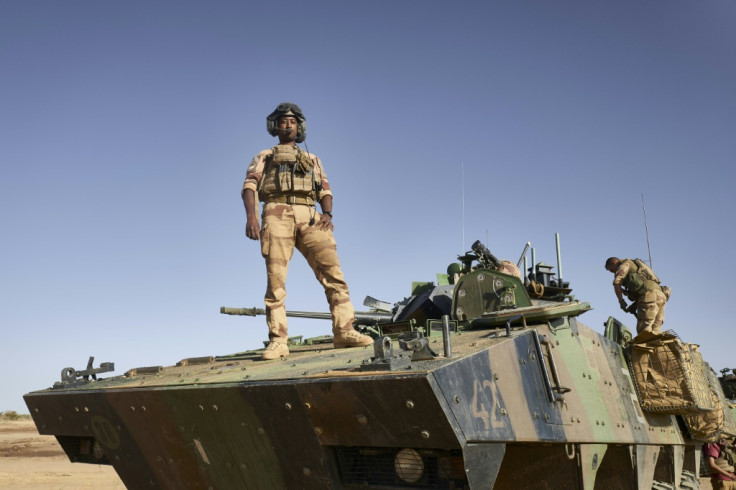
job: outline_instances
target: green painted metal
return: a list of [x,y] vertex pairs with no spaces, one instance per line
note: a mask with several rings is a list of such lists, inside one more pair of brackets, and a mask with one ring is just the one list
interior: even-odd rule
[[[631,338],[623,324],[611,318],[601,334],[579,321],[591,305],[566,296],[560,301],[532,300],[523,281],[493,268],[500,262],[485,249],[458,257],[464,265],[453,284],[414,283],[412,296],[394,304],[392,311],[368,312],[366,332],[391,333],[372,347],[334,350],[328,338],[293,338],[288,359],[260,361],[261,350],[184,359],[176,365],[129,369],[124,375],[62,382],[59,387],[29,393],[24,397],[40,433],[56,435],[71,461],[113,465],[127,488],[563,488],[678,488],[681,478],[696,481],[701,441],[693,440],[674,415],[643,413],[631,378],[624,345]],[[376,360],[392,361],[413,354],[400,348],[420,339],[437,355],[402,363],[397,370],[378,370]],[[449,315],[451,356],[443,353],[442,315]],[[736,408],[725,407],[725,417],[736,422]]]

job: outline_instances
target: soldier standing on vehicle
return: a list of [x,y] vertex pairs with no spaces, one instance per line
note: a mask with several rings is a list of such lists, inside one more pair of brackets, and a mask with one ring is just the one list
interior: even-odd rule
[[[645,332],[657,334],[661,333],[661,326],[664,321],[664,311],[671,292],[670,288],[666,286],[660,286],[660,281],[649,266],[639,259],[620,259],[616,257],[609,257],[605,264],[605,269],[615,274],[613,284],[614,290],[622,309],[627,312],[635,314],[637,321],[637,334]],[[629,307],[623,297],[624,292],[632,302]]]
[[[297,144],[303,142],[306,136],[306,120],[298,105],[291,103],[282,103],[267,118],[267,130],[273,136],[278,136],[279,144],[256,155],[248,168],[241,194],[247,215],[246,237],[261,241],[261,252],[266,261],[267,287],[265,296],[266,316],[270,342],[262,356],[265,360],[288,356],[289,352],[287,345],[288,336],[285,303],[286,292],[285,288],[288,266],[295,247],[301,252],[324,288],[332,317],[333,343],[335,348],[366,346],[373,344],[373,339],[354,330],[354,310],[338,259],[333,231],[333,198],[320,158],[301,149]],[[259,224],[256,208],[256,195],[263,204],[262,224]],[[321,214],[315,210],[315,202],[320,204]]]

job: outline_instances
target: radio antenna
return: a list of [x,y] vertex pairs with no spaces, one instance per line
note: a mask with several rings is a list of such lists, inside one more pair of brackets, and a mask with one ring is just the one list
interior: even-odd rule
[[644,219],[646,235],[647,245],[649,257],[649,266],[653,269],[652,257],[651,252],[649,236],[648,231],[647,219],[644,201],[644,195],[643,193],[641,197],[642,201],[642,204]]
[[461,190],[462,212],[462,233],[461,237],[462,241],[460,250],[461,252],[465,250],[465,210],[464,187],[464,165],[461,161]]

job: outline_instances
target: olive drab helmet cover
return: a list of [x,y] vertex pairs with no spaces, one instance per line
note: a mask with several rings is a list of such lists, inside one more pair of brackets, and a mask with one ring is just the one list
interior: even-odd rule
[[296,104],[288,102],[285,102],[278,105],[278,106],[271,114],[267,116],[267,129],[269,134],[276,137],[278,133],[278,119],[282,116],[294,116],[298,122],[298,128],[295,140],[298,144],[304,141],[306,137],[306,119],[303,114],[301,108]]

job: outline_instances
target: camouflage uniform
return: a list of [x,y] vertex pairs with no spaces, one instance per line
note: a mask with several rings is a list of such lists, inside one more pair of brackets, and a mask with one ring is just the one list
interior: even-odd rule
[[353,330],[354,312],[336,251],[336,243],[332,231],[320,229],[312,225],[321,218],[315,209],[313,195],[320,201],[325,196],[332,195],[321,161],[317,156],[304,152],[297,147],[292,147],[302,158],[306,155],[311,163],[313,175],[309,176],[316,185],[316,194],[313,190],[297,192],[280,193],[273,181],[277,177],[270,170],[274,164],[269,165],[275,153],[287,145],[278,145],[274,148],[261,151],[255,156],[248,168],[243,188],[253,190],[264,204],[262,215],[261,250],[266,263],[268,281],[265,297],[266,317],[270,340],[286,343],[288,336],[285,302],[286,294],[285,285],[289,263],[295,247],[303,254],[318,280],[324,288],[333,321],[332,329],[334,335]]
[[[636,302],[637,334],[646,331],[659,334],[664,320],[664,312],[667,298],[658,282],[646,278],[645,274],[639,275],[639,267],[632,259],[623,259],[616,270],[613,285],[623,286],[629,299]],[[646,265],[647,272],[651,273],[651,277],[656,277]]]

